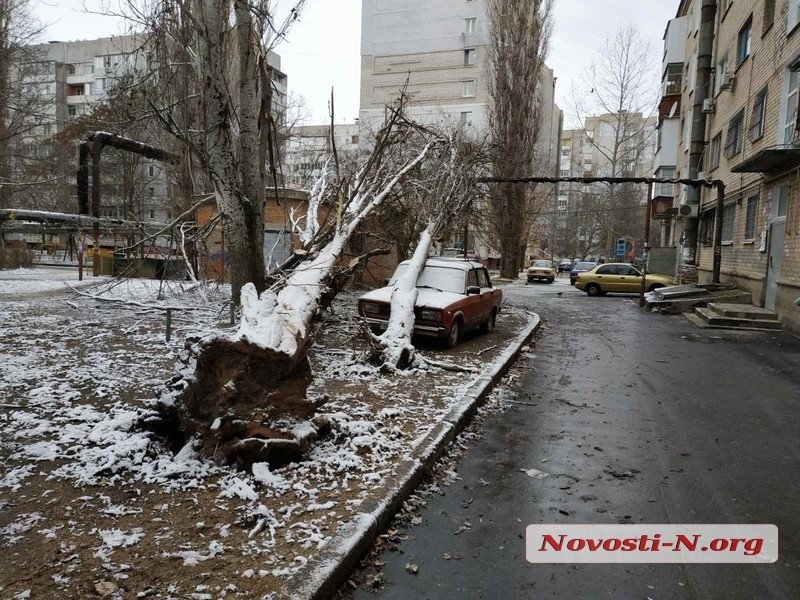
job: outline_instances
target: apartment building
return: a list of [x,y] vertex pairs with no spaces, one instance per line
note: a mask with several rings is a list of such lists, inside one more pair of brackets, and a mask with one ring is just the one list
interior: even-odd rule
[[[326,163],[332,155],[330,125],[310,125],[293,128],[284,153],[283,164],[284,180],[287,187],[308,191],[314,183],[321,175]],[[336,145],[337,153],[342,161],[357,158],[359,146],[359,127],[358,123],[334,125],[334,138]]]
[[[54,41],[31,47],[29,54],[37,59],[21,66],[25,89],[39,96],[40,111],[29,117],[36,122],[19,142],[26,150],[25,155],[45,159],[53,150],[51,142],[53,136],[61,132],[77,119],[90,113],[109,99],[109,93],[123,78],[147,69],[146,49],[141,36],[127,35],[79,41]],[[134,172],[103,181],[101,216],[113,218],[129,218],[133,216],[142,221],[162,222],[174,216],[170,198],[169,174],[161,162],[136,158]],[[287,95],[287,77],[281,70],[281,57],[271,52],[267,60],[273,68],[275,90],[274,97],[276,114],[283,114]],[[70,207],[75,198],[74,178],[70,176],[60,181],[56,194],[63,197],[62,208]],[[117,173],[128,166],[117,168],[116,162],[123,160],[119,154],[109,151],[104,154],[103,161],[110,173]]]
[[[662,130],[668,122],[674,134],[674,120],[679,115],[679,133],[675,151],[675,168],[678,175],[708,177],[725,182],[725,200],[721,216],[716,214],[716,191],[705,189],[695,198],[687,188],[673,190],[673,206],[665,212],[683,212],[688,216],[676,219],[669,236],[685,262],[696,264],[699,281],[710,281],[712,276],[716,218],[722,218],[721,278],[751,292],[754,304],[776,310],[787,329],[800,332],[800,314],[793,302],[800,296],[800,135],[798,128],[798,92],[800,82],[800,4],[795,0],[682,0],[665,36],[665,54],[675,61],[664,64],[664,93],[662,99]],[[659,153],[659,164],[667,168],[670,161],[662,133],[662,149]],[[673,82],[680,80],[681,94],[667,93],[670,76]],[[704,60],[703,47],[712,49],[708,61]],[[694,227],[698,230],[696,244],[692,244]],[[677,112],[667,107],[677,104]]]
[[[643,218],[647,192],[645,187],[625,184],[616,186],[614,199],[610,197],[610,188],[604,184],[562,183],[557,192],[555,224],[557,245],[560,254],[576,258],[603,256],[607,254],[609,238],[626,237],[635,245],[643,239]],[[656,117],[635,113],[624,113],[598,115],[584,118],[583,128],[564,130],[561,136],[559,176],[564,177],[601,177],[650,176],[653,172],[656,149]]]

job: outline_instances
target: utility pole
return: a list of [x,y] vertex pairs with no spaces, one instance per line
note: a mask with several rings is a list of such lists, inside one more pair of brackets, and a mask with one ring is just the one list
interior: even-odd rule
[[651,181],[648,185],[645,223],[644,246],[644,266],[640,293],[639,306],[644,307],[645,303],[644,296],[646,289],[646,276],[648,272],[649,262],[650,238],[650,229],[652,214],[653,183]]

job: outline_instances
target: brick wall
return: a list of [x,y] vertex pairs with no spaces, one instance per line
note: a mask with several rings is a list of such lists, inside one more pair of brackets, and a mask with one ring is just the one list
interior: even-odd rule
[[[776,184],[789,182],[790,187],[779,295],[776,308],[787,321],[794,321],[796,308],[788,306],[788,297],[797,292],[800,281],[800,190],[797,169],[768,173],[734,173],[730,170],[768,148],[773,148],[784,142],[783,132],[786,116],[787,65],[800,51],[800,27],[787,33],[788,0],[776,0],[774,22],[765,19],[765,1],[748,1],[733,1],[726,13],[718,16],[713,65],[716,70],[724,55],[728,57],[728,71],[736,75],[732,89],[720,91],[714,81],[721,73],[714,72],[710,91],[715,105],[715,112],[707,116],[706,145],[703,170],[726,184],[726,204],[735,206],[733,240],[723,244],[721,280],[734,282],[752,292],[754,303],[763,305],[768,254],[760,246],[776,216],[771,190]],[[701,281],[710,280],[713,263],[713,240],[703,240],[704,225],[701,219],[697,258]],[[744,110],[743,138],[741,147],[728,157],[725,151],[731,119]],[[765,87],[767,91],[763,133],[751,133],[756,97]],[[746,239],[747,201],[754,196],[759,199],[753,240]],[[740,34],[750,22],[750,56],[739,62]],[[706,189],[701,195],[701,213],[716,206],[716,190]],[[694,27],[689,27],[685,56],[691,57],[697,50],[698,34]],[[691,118],[693,91],[687,85],[682,101],[685,119]],[[721,134],[719,165],[712,165],[712,139]],[[688,167],[688,156],[681,138],[678,162],[679,169]],[[686,2],[686,14],[692,14],[699,0]],[[684,79],[689,83],[690,76],[687,72]]]

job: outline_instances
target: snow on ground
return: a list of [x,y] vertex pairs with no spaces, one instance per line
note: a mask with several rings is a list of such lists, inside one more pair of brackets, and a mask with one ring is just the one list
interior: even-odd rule
[[[255,464],[252,473],[237,472],[196,456],[191,441],[180,448],[168,448],[166,442],[136,425],[142,415],[147,414],[164,380],[172,375],[182,337],[224,326],[221,310],[229,291],[224,288],[189,289],[188,282],[107,281],[81,292],[99,297],[134,300],[138,305],[103,302],[82,295],[0,296],[0,546],[13,550],[0,566],[0,595],[7,596],[32,590],[32,597],[47,597],[57,592],[82,598],[93,594],[98,580],[110,581],[136,595],[189,597],[202,584],[217,598],[275,591],[282,579],[298,570],[346,522],[353,518],[364,498],[378,487],[392,484],[395,465],[406,456],[414,441],[425,435],[476,375],[434,369],[386,376],[353,360],[362,350],[351,319],[355,297],[346,294],[336,302],[311,356],[316,378],[309,393],[331,398],[322,408],[332,423],[332,433],[316,443],[305,461],[273,470],[266,464]],[[471,338],[455,351],[442,351],[429,343],[421,351],[453,362],[487,367],[526,318],[509,315],[490,338]],[[150,306],[196,306],[204,310],[181,311],[173,317],[176,332],[171,344],[164,341],[164,312]],[[21,585],[17,576],[35,558],[37,571]],[[478,357],[477,352],[493,345],[501,346]]]
[[[79,283],[79,274],[77,268],[60,268],[39,267],[31,269],[25,268],[10,270],[0,270],[0,299],[10,299],[16,296],[66,290],[66,284],[75,285]],[[84,284],[93,280],[90,270],[85,272]],[[108,277],[94,278],[94,281],[108,281]]]

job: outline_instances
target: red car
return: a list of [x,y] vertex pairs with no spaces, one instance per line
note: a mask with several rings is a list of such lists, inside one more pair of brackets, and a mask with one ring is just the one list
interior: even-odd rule
[[[419,293],[415,306],[415,334],[443,339],[450,348],[454,347],[468,330],[478,328],[487,333],[493,329],[502,303],[502,291],[492,287],[488,272],[480,263],[461,259],[429,258],[417,281]],[[366,318],[374,332],[386,330],[390,312],[390,302],[394,281],[406,270],[409,261],[403,261],[397,268],[388,286],[369,292],[358,299],[358,312]]]

